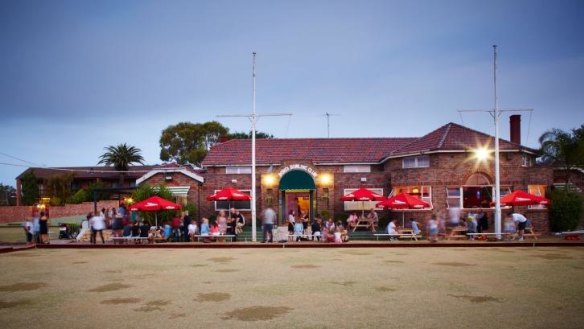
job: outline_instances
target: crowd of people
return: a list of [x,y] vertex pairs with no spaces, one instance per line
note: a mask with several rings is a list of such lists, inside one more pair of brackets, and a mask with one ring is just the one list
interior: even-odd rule
[[[242,233],[246,222],[244,215],[238,209],[232,208],[227,212],[220,209],[212,222],[206,217],[194,221],[187,210],[180,212],[170,220],[163,220],[160,226],[153,226],[146,220],[139,218],[136,212],[129,212],[123,203],[119,207],[88,213],[86,217],[91,233],[90,242],[96,245],[98,235],[104,244],[103,230],[111,228],[113,237],[134,237],[147,238],[152,241],[186,242],[203,240],[204,242],[223,241],[222,237],[229,236],[232,241],[237,241],[237,236]],[[356,212],[349,213],[345,223],[339,220],[335,221],[331,218],[323,219],[317,213],[311,221],[307,213],[292,210],[287,213],[287,236],[279,239],[288,241],[289,237],[295,241],[316,241],[341,243],[349,241],[349,232],[362,225],[373,232],[378,232],[379,218],[374,208],[364,216],[358,217]],[[481,233],[489,231],[489,219],[485,211],[479,208],[464,212],[457,208],[449,208],[448,210],[430,214],[427,218],[425,224],[427,240],[435,242],[450,229],[464,227],[465,233]],[[24,222],[24,228],[28,244],[49,243],[48,230],[48,218],[43,211],[35,213],[31,221]],[[510,212],[504,216],[503,231],[505,239],[524,240],[525,229],[530,227],[530,222],[523,214]],[[260,212],[263,234],[262,243],[274,241],[274,226],[277,221],[277,213],[269,207]],[[384,231],[392,239],[396,238],[404,228],[397,226],[395,219],[390,219]],[[411,217],[406,227],[414,236],[421,234],[421,224]],[[472,240],[481,234],[470,234],[467,239]]]

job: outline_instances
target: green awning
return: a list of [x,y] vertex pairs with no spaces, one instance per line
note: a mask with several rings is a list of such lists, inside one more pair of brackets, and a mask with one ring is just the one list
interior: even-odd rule
[[281,179],[279,185],[279,189],[281,190],[302,189],[307,190],[305,189],[314,190],[315,186],[314,180],[312,176],[306,172],[301,170],[291,170],[284,175]]

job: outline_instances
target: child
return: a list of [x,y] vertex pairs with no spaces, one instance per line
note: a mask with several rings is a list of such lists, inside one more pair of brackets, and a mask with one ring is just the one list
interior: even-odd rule
[[333,234],[334,238],[334,242],[337,243],[343,243],[342,236],[341,232],[342,228],[338,226],[337,227]]
[[504,226],[505,240],[512,240],[516,232],[515,224],[514,223],[511,216],[506,216],[504,222]]
[[427,228],[430,242],[437,242],[438,228],[438,223],[435,215],[433,215],[428,219],[427,224]]

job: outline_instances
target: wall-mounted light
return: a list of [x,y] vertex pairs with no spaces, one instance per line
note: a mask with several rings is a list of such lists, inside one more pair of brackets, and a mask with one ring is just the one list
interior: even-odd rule
[[329,186],[332,184],[333,178],[331,174],[327,173],[323,173],[318,176],[318,180],[321,186]]
[[365,177],[361,177],[360,180],[362,182],[366,182],[367,180],[367,178]]
[[169,181],[173,179],[172,176],[173,175],[166,175],[165,178],[166,181]]
[[275,175],[270,173],[271,174],[266,174],[262,176],[262,184],[268,187],[272,187],[276,184],[276,180]]
[[237,179],[233,179],[232,178],[231,183],[236,184],[237,183]]

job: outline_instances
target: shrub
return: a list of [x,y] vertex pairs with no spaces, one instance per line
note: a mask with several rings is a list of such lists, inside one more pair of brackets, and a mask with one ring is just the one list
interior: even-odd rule
[[550,229],[555,232],[573,230],[577,228],[580,221],[583,208],[582,199],[577,193],[560,189],[554,189],[551,194],[551,203],[549,211],[550,219]]
[[88,194],[86,190],[82,189],[80,189],[74,194],[70,197],[68,198],[67,202],[71,204],[78,204],[88,201]]

